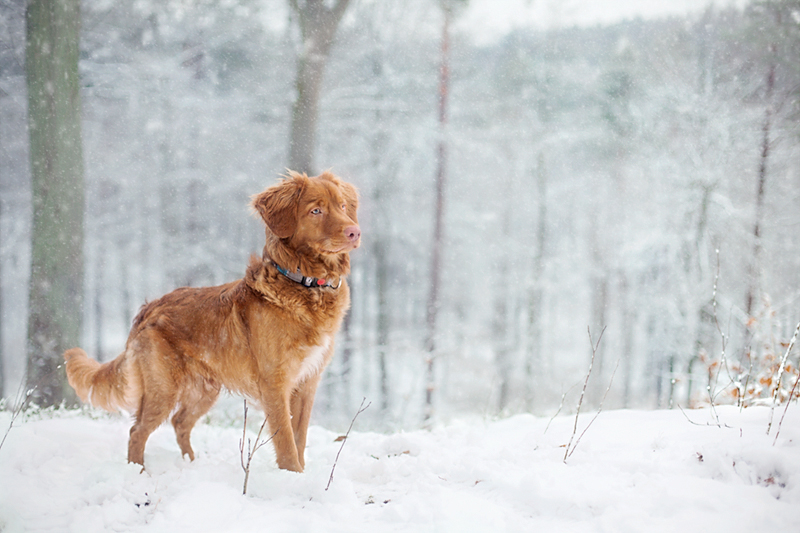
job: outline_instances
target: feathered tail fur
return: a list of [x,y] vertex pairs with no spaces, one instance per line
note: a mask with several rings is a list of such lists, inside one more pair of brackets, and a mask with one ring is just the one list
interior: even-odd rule
[[114,360],[102,364],[90,358],[82,348],[73,348],[64,353],[68,381],[82,401],[109,411],[134,411],[140,397],[140,380],[137,372],[127,360],[124,352]]

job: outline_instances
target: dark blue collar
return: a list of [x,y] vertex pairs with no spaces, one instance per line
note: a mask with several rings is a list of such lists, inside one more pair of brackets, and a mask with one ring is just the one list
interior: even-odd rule
[[339,282],[335,287],[330,281],[323,278],[306,277],[301,274],[299,268],[296,273],[289,272],[288,270],[273,262],[273,264],[280,273],[291,280],[308,288],[316,288],[329,287],[337,290],[341,284],[341,279],[340,277]]

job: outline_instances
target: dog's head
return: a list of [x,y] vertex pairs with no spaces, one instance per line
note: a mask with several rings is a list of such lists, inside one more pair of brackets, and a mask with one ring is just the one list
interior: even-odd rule
[[252,204],[266,224],[269,231],[296,250],[310,250],[314,255],[329,256],[350,252],[359,246],[361,234],[357,218],[358,196],[356,189],[327,171],[314,178],[291,171],[282,181],[253,197]]

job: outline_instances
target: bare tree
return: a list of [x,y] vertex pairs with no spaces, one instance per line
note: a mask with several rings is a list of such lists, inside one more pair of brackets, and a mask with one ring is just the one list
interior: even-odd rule
[[372,37],[378,45],[372,59],[372,72],[376,86],[374,120],[374,127],[371,144],[371,163],[375,181],[372,200],[376,207],[375,214],[376,219],[372,253],[375,261],[375,288],[377,299],[376,341],[380,388],[380,412],[386,414],[390,407],[389,373],[387,359],[391,326],[391,320],[389,296],[390,243],[392,238],[392,220],[388,213],[392,200],[391,193],[394,171],[393,165],[383,162],[389,141],[389,136],[384,124],[386,119],[384,109],[386,97],[384,86],[384,70],[385,52],[381,37],[380,19],[376,15],[369,27]]
[[26,77],[28,92],[28,118],[33,195],[32,255],[28,333],[27,376],[28,388],[35,389],[33,401],[46,406],[75,401],[74,394],[59,369],[63,351],[78,344],[82,326],[83,288],[83,247],[84,187],[79,77],[78,72],[80,14],[80,0],[30,0],[26,14]]
[[544,153],[540,151],[537,158],[536,180],[537,184],[537,209],[536,246],[531,271],[532,281],[527,295],[528,303],[528,351],[525,361],[526,401],[528,410],[533,409],[535,389],[535,372],[542,369],[542,343],[541,338],[543,329],[542,325],[543,307],[543,280],[545,261],[545,250],[547,243],[547,171],[545,167]]
[[435,388],[435,376],[434,369],[436,348],[437,318],[440,305],[440,286],[442,255],[444,240],[444,214],[447,167],[447,144],[445,135],[447,123],[447,103],[450,83],[449,62],[450,49],[449,36],[449,26],[452,13],[451,3],[446,0],[442,2],[444,15],[442,30],[441,53],[439,76],[439,138],[436,151],[437,169],[435,179],[435,201],[434,226],[431,257],[430,284],[426,316],[427,334],[425,348],[427,354],[426,365],[424,421],[428,423],[433,413],[433,395]]
[[748,317],[753,315],[753,306],[759,290],[761,243],[762,221],[763,217],[765,189],[767,174],[767,165],[770,153],[771,142],[770,140],[773,116],[772,102],[775,84],[776,67],[774,57],[776,50],[776,46],[773,42],[770,47],[772,57],[768,68],[765,91],[766,107],[764,119],[762,126],[762,138],[758,171],[755,213],[755,219],[753,231],[753,253],[749,269],[749,276],[745,307]]
[[326,63],[339,24],[350,0],[337,0],[333,3],[322,0],[288,0],[291,6],[298,16],[302,42],[297,64],[296,85],[297,94],[292,111],[292,118],[290,156],[290,168],[298,172],[315,173],[314,158],[320,92]]

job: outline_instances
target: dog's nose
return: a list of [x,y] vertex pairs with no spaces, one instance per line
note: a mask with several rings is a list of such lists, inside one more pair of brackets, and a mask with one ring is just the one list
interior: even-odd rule
[[344,231],[345,235],[350,242],[355,242],[359,240],[361,235],[360,227],[354,225],[346,227]]

